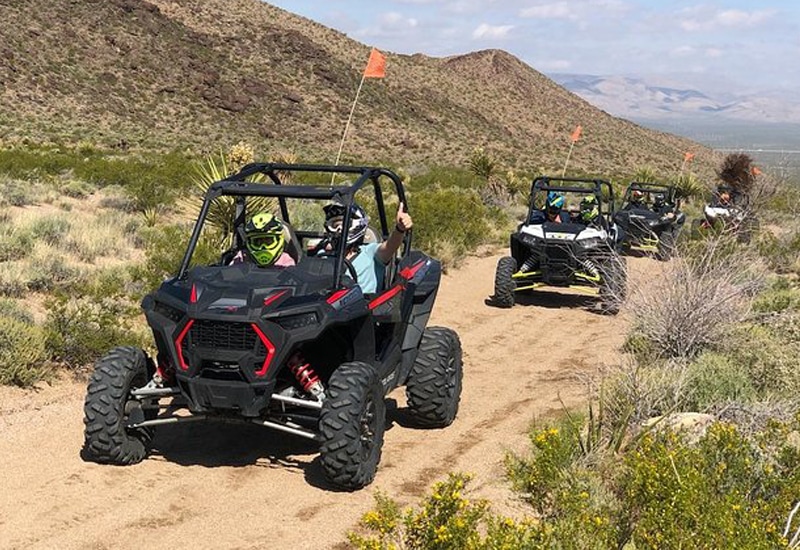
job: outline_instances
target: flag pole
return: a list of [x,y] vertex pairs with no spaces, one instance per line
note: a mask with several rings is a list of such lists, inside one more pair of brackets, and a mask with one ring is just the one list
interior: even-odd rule
[[[339,164],[344,144],[349,127],[351,123],[356,105],[360,95],[361,90],[365,81],[366,76],[363,74],[353,103],[351,107],[347,121],[345,126],[340,144],[335,161],[334,166],[338,166]],[[332,173],[331,181],[331,185],[334,183],[335,173]]]
[[570,150],[569,148],[568,154],[563,167],[561,175],[562,179],[565,175],[566,169],[572,153],[575,142],[576,141],[571,141]]

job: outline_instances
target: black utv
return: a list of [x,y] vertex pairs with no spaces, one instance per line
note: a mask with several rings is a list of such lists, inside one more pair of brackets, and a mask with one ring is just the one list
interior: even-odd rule
[[[372,239],[387,239],[395,220],[387,218],[385,200],[406,202],[403,185],[397,174],[382,168],[251,163],[208,189],[178,273],[145,298],[141,304],[155,340],[155,357],[138,348],[118,347],[97,362],[89,383],[85,404],[85,458],[103,463],[132,464],[145,459],[157,425],[205,419],[248,422],[318,442],[324,471],[331,484],[348,489],[362,488],[373,480],[381,455],[385,425],[385,395],[397,387],[406,386],[408,415],[420,427],[444,427],[452,423],[459,407],[462,379],[461,347],[457,334],[450,329],[426,327],[440,283],[441,263],[411,248],[411,231],[394,259],[386,265],[383,285],[375,294],[363,294],[351,263],[344,257],[351,210],[345,209],[342,232],[333,247],[318,245],[326,236],[319,214],[329,201],[348,207],[357,200],[373,211]],[[228,263],[232,253],[244,246],[243,227],[254,202],[269,203],[285,224],[286,249],[297,265],[281,268],[264,268],[251,263]],[[195,257],[211,217],[220,201],[231,207],[232,249],[221,252],[218,262],[198,262]],[[284,185],[287,174],[308,182]],[[333,174],[350,179],[348,184],[333,184]]]
[[686,220],[686,216],[680,209],[680,201],[676,196],[676,186],[657,183],[633,182],[628,185],[623,200],[623,206],[614,216],[615,223],[624,230],[624,238],[622,242],[623,251],[635,250],[654,254],[657,259],[664,261],[669,260],[674,251],[678,235]]
[[[601,179],[585,179],[541,176],[535,179],[532,184],[527,218],[510,237],[510,255],[499,260],[496,271],[494,293],[491,302],[500,307],[513,307],[518,293],[541,288],[552,289],[567,288],[590,294],[599,295],[603,312],[616,314],[625,296],[627,276],[625,261],[617,251],[620,235],[613,222],[614,206],[613,190],[609,182]],[[552,200],[563,202],[563,206],[550,217],[547,211]],[[583,212],[580,207],[585,204],[592,205],[595,212]]]

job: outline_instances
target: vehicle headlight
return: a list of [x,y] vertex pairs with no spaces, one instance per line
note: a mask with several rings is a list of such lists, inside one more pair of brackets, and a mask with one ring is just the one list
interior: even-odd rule
[[580,247],[584,249],[594,248],[599,246],[603,243],[603,239],[599,237],[594,237],[590,238],[577,241]]
[[521,236],[522,242],[530,246],[537,246],[544,240],[539,237],[524,233],[522,233]]

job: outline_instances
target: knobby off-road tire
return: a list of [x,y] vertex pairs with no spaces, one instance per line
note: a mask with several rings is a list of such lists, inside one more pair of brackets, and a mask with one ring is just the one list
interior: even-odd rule
[[493,298],[494,305],[504,308],[511,308],[515,302],[515,292],[516,284],[512,277],[517,268],[516,262],[513,257],[502,257],[498,262],[495,278],[495,290]]
[[407,403],[411,418],[418,427],[438,428],[450,425],[457,415],[461,394],[463,373],[461,345],[457,334],[449,328],[432,327],[426,329],[421,340],[417,357],[406,382]]
[[148,382],[148,360],[144,350],[132,347],[118,347],[96,362],[94,372],[89,380],[84,408],[85,440],[84,452],[87,459],[98,462],[121,465],[128,465],[138,463],[146,457],[153,435],[153,430],[147,428],[129,429],[124,426],[130,414],[134,412],[141,413],[140,403],[128,397],[131,389],[142,387]]
[[385,407],[383,387],[376,372],[370,365],[360,362],[351,362],[340,365],[332,375],[326,392],[327,396],[320,413],[319,428],[322,437],[321,462],[327,478],[335,485],[350,490],[362,488],[373,481],[381,455],[385,428]]
[[617,315],[627,295],[627,263],[626,258],[619,256],[611,256],[603,263],[602,270],[602,280],[599,288],[600,304],[603,313],[611,315]]
[[668,261],[672,256],[675,250],[676,242],[676,232],[673,230],[663,231],[659,238],[658,247],[655,256],[660,261]]

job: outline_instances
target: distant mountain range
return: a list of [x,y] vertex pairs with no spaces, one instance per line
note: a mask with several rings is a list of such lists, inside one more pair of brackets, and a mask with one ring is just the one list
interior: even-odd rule
[[723,94],[707,92],[675,85],[665,85],[643,78],[560,73],[547,75],[557,83],[596,106],[615,116],[619,116],[636,122],[701,117],[717,121],[772,123],[791,123],[800,124],[800,98],[785,92],[768,92],[756,94],[738,94],[734,91]]

